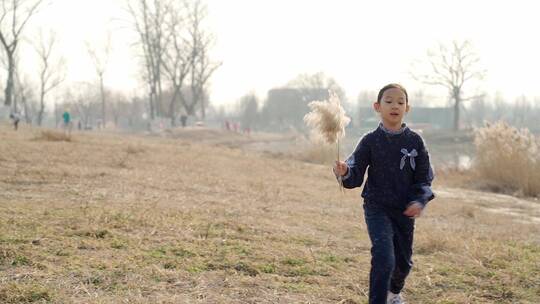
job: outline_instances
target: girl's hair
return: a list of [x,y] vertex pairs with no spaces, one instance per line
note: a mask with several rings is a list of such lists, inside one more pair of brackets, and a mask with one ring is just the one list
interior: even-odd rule
[[392,83],[383,87],[379,92],[377,98],[377,103],[380,103],[383,95],[386,90],[394,88],[399,89],[405,94],[406,99],[406,103],[408,103],[408,94],[406,90],[402,85],[396,83]]

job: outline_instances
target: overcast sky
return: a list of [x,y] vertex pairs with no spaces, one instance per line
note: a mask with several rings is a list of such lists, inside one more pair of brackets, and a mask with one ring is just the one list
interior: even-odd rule
[[[211,99],[214,104],[231,104],[252,90],[264,99],[268,89],[283,85],[300,73],[313,73],[321,71],[335,78],[344,88],[349,98],[355,100],[360,90],[376,90],[388,82],[401,82],[412,92],[423,87],[409,77],[412,61],[425,59],[427,49],[436,47],[439,42],[468,39],[472,41],[488,74],[480,88],[491,93],[500,90],[509,100],[519,95],[540,96],[539,76],[540,66],[539,11],[534,1],[472,1],[468,0],[434,1],[412,0],[408,1],[310,0],[208,0],[208,25],[218,38],[213,53],[214,59],[224,62],[211,80]],[[94,80],[95,74],[85,46],[85,40],[97,47],[103,42],[108,30],[113,34],[113,53],[105,79],[106,85],[131,93],[145,88],[140,79],[138,62],[133,44],[136,38],[129,30],[128,16],[123,9],[125,1],[120,0],[55,0],[35,19],[26,36],[31,36],[38,28],[55,30],[61,40],[60,45],[68,64],[68,81]],[[33,60],[29,59],[23,65],[26,70],[32,71]],[[432,96],[435,103],[445,102],[444,96]],[[427,89],[428,93],[436,94],[440,92]]]

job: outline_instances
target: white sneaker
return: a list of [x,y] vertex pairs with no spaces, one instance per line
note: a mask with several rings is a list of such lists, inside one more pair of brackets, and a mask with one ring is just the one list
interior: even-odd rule
[[405,304],[405,303],[402,298],[400,294],[395,294],[391,292],[388,292],[387,301],[386,303],[389,304]]

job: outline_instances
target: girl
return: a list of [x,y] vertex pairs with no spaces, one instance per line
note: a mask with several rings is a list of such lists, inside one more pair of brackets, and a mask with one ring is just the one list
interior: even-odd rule
[[411,259],[415,218],[419,217],[428,202],[435,197],[430,187],[434,176],[430,163],[428,152],[420,135],[409,129],[403,122],[404,115],[409,111],[408,94],[404,87],[398,84],[390,84],[380,89],[373,108],[380,114],[381,122],[377,128],[363,137],[350,157],[344,162],[336,162],[334,173],[342,178],[343,186],[350,189],[361,186],[367,168],[368,176],[362,192],[364,203],[364,213],[370,239],[372,244],[369,300],[369,304],[400,304],[404,303],[400,294],[413,263]]

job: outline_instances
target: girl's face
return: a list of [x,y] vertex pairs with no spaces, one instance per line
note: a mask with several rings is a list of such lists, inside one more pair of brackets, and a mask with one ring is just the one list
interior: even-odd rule
[[405,93],[401,89],[395,88],[391,88],[384,91],[380,102],[374,103],[374,107],[376,111],[380,113],[383,124],[388,127],[400,128],[405,114],[409,111],[409,106],[407,103]]

